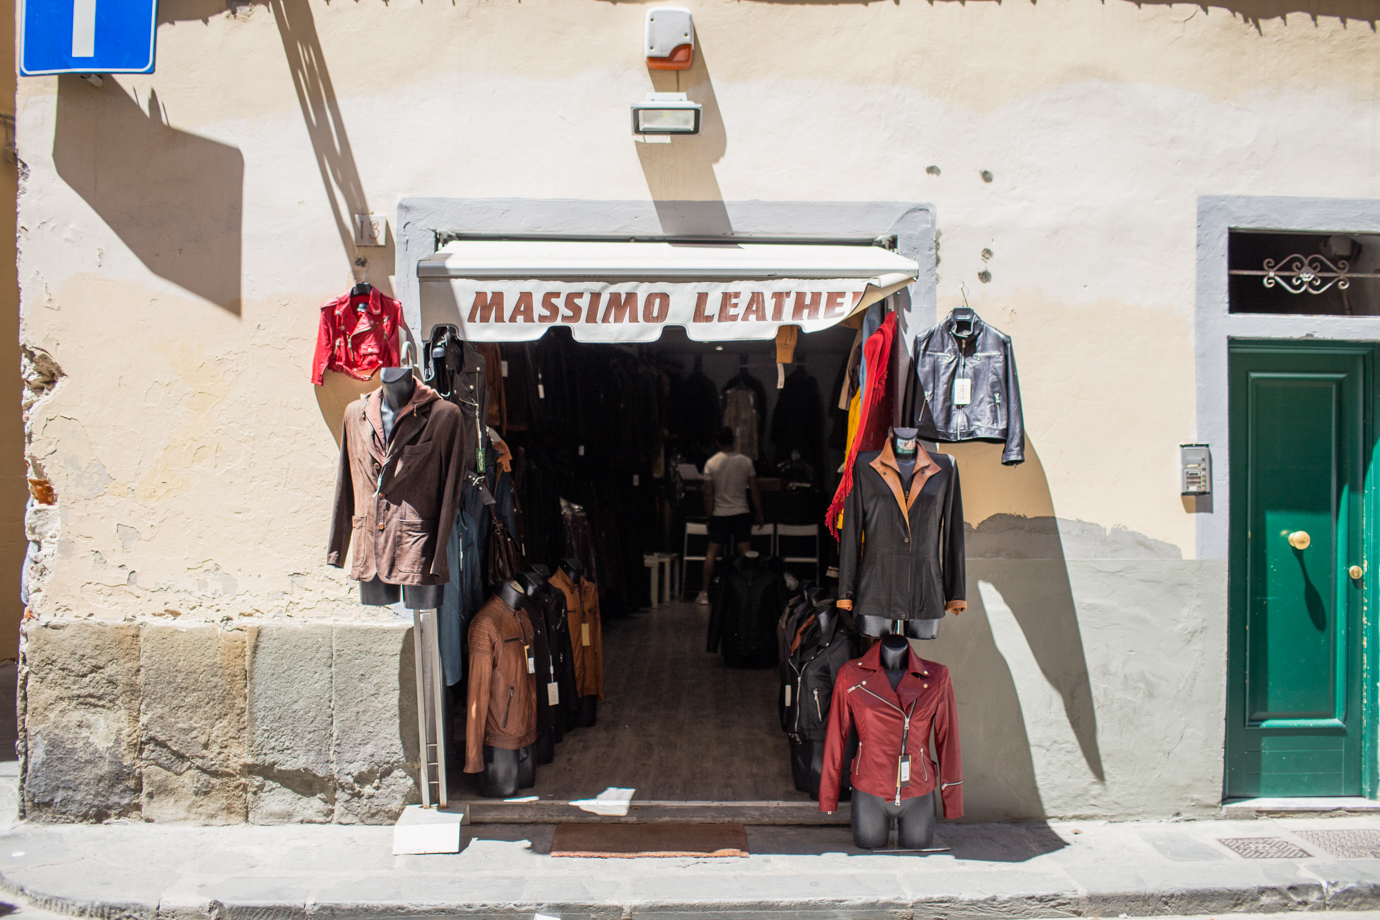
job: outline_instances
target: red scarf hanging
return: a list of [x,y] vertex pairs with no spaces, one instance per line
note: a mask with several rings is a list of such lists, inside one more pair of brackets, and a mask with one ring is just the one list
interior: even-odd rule
[[889,385],[889,374],[897,315],[893,312],[887,315],[879,328],[864,342],[863,359],[866,368],[865,390],[860,399],[858,425],[853,441],[848,447],[841,481],[827,512],[826,524],[837,540],[839,516],[852,485],[852,472],[857,455],[861,452],[881,449],[891,426],[893,411],[893,387]]

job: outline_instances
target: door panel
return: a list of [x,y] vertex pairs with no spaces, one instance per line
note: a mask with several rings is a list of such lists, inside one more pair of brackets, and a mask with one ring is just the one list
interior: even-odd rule
[[[1367,356],[1362,350],[1271,347],[1233,347],[1230,362],[1232,524],[1227,796],[1357,795],[1361,792],[1360,632],[1362,585],[1348,576],[1347,567],[1362,563],[1360,535],[1363,487]],[[1307,547],[1291,545],[1291,534],[1307,533]]]

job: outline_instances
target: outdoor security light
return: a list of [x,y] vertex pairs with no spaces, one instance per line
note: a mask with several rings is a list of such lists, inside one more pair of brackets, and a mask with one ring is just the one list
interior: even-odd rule
[[689,101],[685,93],[649,93],[644,101],[631,104],[633,133],[637,135],[694,135],[700,132],[702,105]]

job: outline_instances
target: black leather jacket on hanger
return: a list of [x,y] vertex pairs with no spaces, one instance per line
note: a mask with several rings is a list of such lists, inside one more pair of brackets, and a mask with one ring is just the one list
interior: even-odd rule
[[954,310],[942,323],[919,334],[915,341],[913,369],[907,381],[902,418],[909,420],[923,439],[939,441],[997,440],[1005,443],[1001,463],[1013,466],[1024,461],[1025,436],[1017,375],[1010,337],[982,321],[975,312],[965,309]]

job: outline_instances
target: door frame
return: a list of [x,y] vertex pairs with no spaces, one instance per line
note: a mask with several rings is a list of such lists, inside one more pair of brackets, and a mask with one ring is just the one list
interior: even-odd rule
[[[1196,291],[1194,325],[1196,422],[1192,440],[1211,445],[1213,473],[1212,495],[1185,506],[1195,515],[1196,559],[1216,562],[1221,565],[1220,603],[1223,646],[1222,673],[1222,788],[1224,798],[1226,775],[1225,740],[1228,683],[1227,634],[1230,612],[1229,572],[1231,487],[1228,400],[1228,355],[1230,342],[1241,340],[1255,344],[1318,343],[1312,347],[1380,346],[1380,317],[1365,317],[1229,314],[1227,259],[1229,232],[1234,229],[1291,232],[1380,233],[1380,200],[1290,197],[1202,196],[1197,201]],[[1380,552],[1368,559],[1361,624],[1364,653],[1362,659],[1362,793],[1369,799],[1380,797],[1380,747],[1377,743],[1377,640],[1377,597],[1376,582],[1380,582]],[[1380,468],[1373,444],[1364,475],[1363,534],[1368,548],[1375,544]],[[1370,373],[1366,391],[1372,400],[1372,416],[1378,412],[1375,373]]]
[[[1353,649],[1359,643],[1360,674],[1354,676],[1360,683],[1359,739],[1361,794],[1374,799],[1380,771],[1376,769],[1377,746],[1375,734],[1376,693],[1370,689],[1377,668],[1375,643],[1367,639],[1375,633],[1374,625],[1380,557],[1372,558],[1368,551],[1376,538],[1376,511],[1380,506],[1380,455],[1376,443],[1376,415],[1380,402],[1376,371],[1380,344],[1356,342],[1236,339],[1228,340],[1228,361],[1232,353],[1281,356],[1329,354],[1361,359],[1361,453],[1360,542],[1366,575],[1362,582],[1358,629],[1348,630],[1347,645]],[[1247,549],[1245,535],[1232,530],[1229,567],[1227,717],[1234,718],[1232,699],[1241,704],[1242,686],[1232,683],[1231,658],[1244,640],[1238,629],[1233,632],[1233,616],[1241,613],[1232,607],[1243,605],[1246,595],[1245,585],[1234,581],[1238,577],[1244,580],[1248,573],[1230,568],[1241,561],[1240,552]],[[1224,750],[1223,797],[1227,795],[1226,773],[1228,761]],[[1347,668],[1351,667],[1351,655],[1347,655]]]

